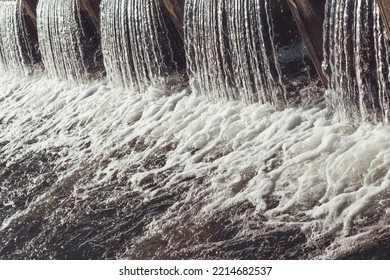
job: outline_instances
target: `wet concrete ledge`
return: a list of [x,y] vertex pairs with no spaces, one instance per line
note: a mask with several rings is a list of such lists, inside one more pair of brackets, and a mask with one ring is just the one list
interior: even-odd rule
[[387,33],[390,39],[390,1],[388,0],[376,0],[376,1],[379,6],[381,13],[382,17],[386,27]]

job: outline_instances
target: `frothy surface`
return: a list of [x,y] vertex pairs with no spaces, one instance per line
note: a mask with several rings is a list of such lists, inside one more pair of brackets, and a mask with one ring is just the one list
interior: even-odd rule
[[332,120],[323,104],[306,108],[292,108],[277,112],[269,105],[247,105],[234,102],[212,102],[188,89],[168,96],[151,87],[141,95],[111,87],[103,82],[92,82],[87,85],[75,85],[41,76],[18,78],[4,73],[1,78],[0,107],[0,186],[1,258],[344,258],[387,239],[389,195],[390,133],[388,126],[364,124],[357,126]]

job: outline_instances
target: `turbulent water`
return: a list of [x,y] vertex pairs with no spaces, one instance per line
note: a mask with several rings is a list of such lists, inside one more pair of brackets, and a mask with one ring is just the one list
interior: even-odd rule
[[[17,5],[7,1],[0,1],[0,56],[2,68],[0,72],[0,259],[294,259],[389,258],[390,180],[390,130],[387,124],[367,124],[359,120],[379,120],[387,117],[387,43],[377,9],[370,0],[336,2],[329,0],[326,7],[324,68],[330,79],[327,102],[320,102],[317,79],[311,80],[312,67],[292,25],[284,30],[287,11],[281,1],[186,1],[184,47],[161,1],[119,0],[101,0],[101,49],[108,78],[101,77],[100,50],[93,41],[100,38],[90,10],[78,1],[40,0],[37,11],[39,38],[45,71],[24,71],[20,36],[23,32],[9,28],[19,15]],[[191,78],[191,87],[180,89],[186,85],[186,61]],[[297,102],[299,106],[281,109]]]
[[324,105],[275,111],[270,105],[245,105],[233,102],[212,103],[188,90],[167,96],[152,87],[139,96],[99,82],[78,86],[41,76],[19,79],[7,74],[1,75],[0,115],[1,134],[0,139],[0,190],[2,199],[0,206],[0,258],[277,258],[299,258],[388,257],[386,251],[375,251],[387,245],[388,235],[390,192],[389,176],[390,132],[388,126],[363,124],[357,127],[328,119]]
[[374,0],[353,0],[341,1],[333,0],[327,2],[325,21],[325,58],[324,67],[330,81],[330,86],[334,91],[330,99],[330,104],[341,119],[348,119],[352,118],[358,121],[370,121],[375,122],[382,121],[389,122],[389,94],[388,89],[390,88],[389,71],[390,63],[389,59],[390,47],[389,40],[385,34],[384,25],[380,17],[379,8]]

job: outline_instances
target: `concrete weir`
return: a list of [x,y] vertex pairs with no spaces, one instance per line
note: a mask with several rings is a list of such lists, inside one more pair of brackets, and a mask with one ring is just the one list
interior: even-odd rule
[[51,77],[57,77],[80,82],[95,76],[101,76],[104,71],[100,45],[99,10],[100,0],[39,0],[37,10],[37,25],[40,47],[45,67]]
[[184,31],[183,24],[184,10],[185,0],[163,0],[164,4],[168,11],[172,19],[172,20],[182,39],[184,39]]
[[36,24],[36,12],[37,0],[2,0],[0,3],[0,60],[1,64],[0,66],[6,70],[16,71],[22,74],[26,74],[32,71],[32,67],[31,66],[41,61],[40,54],[38,48],[38,38]]
[[321,80],[324,86],[327,87],[327,79],[324,74],[321,66],[323,59],[323,26],[326,0],[288,0],[289,4],[295,20],[302,35],[304,41],[309,51],[314,65],[316,69],[317,73]]
[[387,31],[388,37],[390,37],[390,0],[376,0],[379,6],[381,12],[382,18],[385,24]]

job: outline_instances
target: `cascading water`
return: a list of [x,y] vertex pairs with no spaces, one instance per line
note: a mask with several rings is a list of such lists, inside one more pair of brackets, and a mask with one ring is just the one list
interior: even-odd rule
[[374,0],[352,0],[340,1],[332,0],[327,2],[324,28],[325,32],[324,37],[325,45],[324,70],[328,76],[330,89],[329,98],[329,104],[341,120],[352,119],[359,121],[370,121],[375,122],[382,121],[389,122],[389,90],[390,85],[389,78],[389,67],[390,47],[389,40],[385,34],[384,25],[380,17],[379,8]]
[[[31,64],[39,62],[39,54],[37,50],[36,39],[36,29],[29,16],[25,14],[24,0],[13,0],[11,1],[1,1],[0,10],[0,67],[7,71],[14,71],[19,74],[24,75],[32,72]],[[31,1],[32,6],[34,2],[35,1]]]
[[116,85],[120,85],[135,91],[142,91],[151,85],[160,88],[165,88],[171,90],[179,88],[186,84],[184,50],[180,36],[176,31],[173,23],[161,0],[102,0],[101,5],[102,45],[105,66],[109,80]]
[[262,0],[248,1],[237,0],[221,1],[190,0],[185,2],[185,36],[186,48],[190,73],[200,91],[214,98],[224,98],[230,100],[241,100],[248,103],[271,103],[278,107],[284,107],[288,104],[302,104],[309,100],[314,103],[319,101],[314,95],[306,99],[299,91],[311,82],[310,74],[311,66],[289,9],[286,1],[266,1]]
[[83,0],[39,0],[37,10],[37,25],[39,36],[39,42],[43,60],[46,70],[50,77],[60,78],[78,82],[82,81],[86,81],[93,76],[101,76],[102,64],[101,51],[99,47],[100,43],[99,33],[85,9],[83,5]]
[[[212,102],[205,95],[256,102],[285,102],[295,85],[299,87],[300,72],[287,85],[288,69],[296,60],[287,56],[293,49],[271,44],[271,39],[280,42],[295,35],[279,38],[285,23],[278,23],[273,12],[280,1],[186,1],[186,45],[190,70],[198,86],[166,95],[163,89],[151,87],[139,94],[129,94],[129,90],[115,87],[116,82],[128,88],[143,88],[171,82],[174,77],[182,77],[183,53],[175,48],[177,32],[171,28],[170,19],[158,1],[101,1],[101,25],[107,74],[112,83],[101,80],[90,80],[77,85],[50,77],[54,76],[87,78],[84,66],[71,58],[81,58],[79,33],[69,34],[77,26],[73,11],[80,11],[73,2],[41,0],[38,14],[40,35],[47,71],[20,78],[6,70],[0,73],[0,259],[195,259],[242,259],[389,258],[390,182],[390,132],[387,125],[357,124],[334,121],[328,114],[325,102],[277,111],[271,104],[246,104],[242,102],[219,100]],[[326,13],[334,15],[326,24],[326,69],[333,87],[352,99],[357,87],[374,83],[363,69],[373,61],[362,55],[357,64],[345,50],[353,46],[360,51],[368,51],[364,39],[371,40],[379,53],[387,53],[381,25],[370,1],[346,1],[341,3],[328,0]],[[353,32],[363,32],[371,22],[379,31],[373,38],[359,37]],[[350,63],[360,67],[351,79],[361,78],[349,87],[341,66],[354,74]],[[386,87],[386,65],[375,69],[379,87]],[[74,40],[74,49],[60,37],[61,31],[68,41]],[[329,50],[332,44],[336,46],[340,59]],[[375,64],[388,63],[377,55]],[[315,95],[311,86],[300,90]],[[254,25],[260,26],[261,32],[256,33]],[[355,90],[350,95],[340,90]],[[275,94],[266,97],[266,89]],[[244,42],[241,49],[235,40]],[[0,10],[8,3],[1,1]],[[296,43],[300,55],[303,49]],[[205,41],[198,32],[210,39]]]

